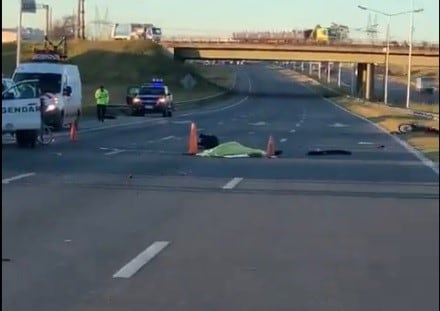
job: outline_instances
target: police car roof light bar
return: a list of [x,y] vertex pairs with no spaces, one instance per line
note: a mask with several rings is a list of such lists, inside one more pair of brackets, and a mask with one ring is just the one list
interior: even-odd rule
[[153,78],[152,81],[151,86],[154,87],[162,87],[164,86],[164,82],[163,79]]

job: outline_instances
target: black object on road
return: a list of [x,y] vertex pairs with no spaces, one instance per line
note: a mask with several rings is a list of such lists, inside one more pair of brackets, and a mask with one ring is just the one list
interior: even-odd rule
[[309,156],[316,156],[333,155],[352,155],[352,152],[344,150],[332,149],[328,150],[316,150],[310,151],[306,154]]
[[199,148],[207,149],[211,149],[216,147],[219,145],[219,141],[217,137],[214,135],[208,135],[200,133],[199,135],[198,144]]

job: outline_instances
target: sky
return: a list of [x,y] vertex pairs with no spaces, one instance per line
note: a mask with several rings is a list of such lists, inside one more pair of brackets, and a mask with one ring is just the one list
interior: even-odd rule
[[[414,9],[423,8],[423,12],[414,15],[414,41],[420,41],[439,42],[439,0],[434,0],[282,0],[259,1],[253,0],[224,0],[220,1],[192,0],[85,0],[86,24],[97,19],[97,10],[102,20],[108,9],[108,21],[116,23],[152,23],[162,28],[164,35],[222,36],[230,34],[234,31],[251,30],[284,30],[312,28],[317,24],[328,27],[333,22],[350,26],[352,38],[365,38],[365,33],[357,32],[353,29],[366,27],[369,13],[358,8],[359,5],[389,13],[395,13],[411,10],[411,1],[414,1]],[[391,39],[403,41],[408,39],[410,27],[410,14],[392,17],[390,28]],[[52,6],[54,20],[66,15],[72,14],[77,8],[77,0],[39,0],[36,2]],[[18,6],[19,0],[2,1],[2,27],[16,27],[18,18]],[[23,23],[24,27],[33,27],[44,28],[44,11],[40,10],[35,14],[23,14]],[[378,14],[377,19],[379,26],[378,39],[385,39],[387,17]],[[373,19],[375,13],[371,13]]]

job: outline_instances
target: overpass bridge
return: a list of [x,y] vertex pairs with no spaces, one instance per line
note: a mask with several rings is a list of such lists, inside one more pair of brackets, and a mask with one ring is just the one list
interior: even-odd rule
[[[341,44],[333,45],[301,44],[283,44],[249,43],[235,42],[230,39],[215,40],[196,41],[182,40],[166,40],[161,43],[165,48],[174,48],[174,58],[178,60],[203,59],[212,60],[266,60],[293,61],[357,63],[357,79],[356,88],[367,99],[371,98],[374,88],[374,76],[375,66],[386,62],[386,48],[381,45],[365,44]],[[412,66],[439,67],[439,46],[414,46],[412,54]],[[389,55],[389,64],[401,65],[406,66],[408,62],[408,47],[402,46],[390,46]]]

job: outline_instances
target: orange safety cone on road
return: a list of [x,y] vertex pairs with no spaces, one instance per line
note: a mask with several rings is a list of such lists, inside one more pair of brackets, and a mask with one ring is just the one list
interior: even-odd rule
[[268,141],[266,151],[266,156],[269,158],[271,158],[275,156],[275,143],[273,138],[272,135],[270,135]]
[[72,141],[76,141],[78,140],[78,136],[77,131],[76,122],[72,122],[70,128],[70,140]]
[[198,153],[198,141],[196,125],[193,121],[191,124],[189,137],[188,148],[188,154],[190,155],[194,155]]

